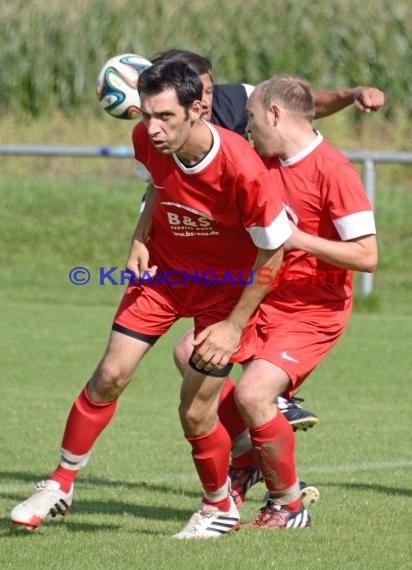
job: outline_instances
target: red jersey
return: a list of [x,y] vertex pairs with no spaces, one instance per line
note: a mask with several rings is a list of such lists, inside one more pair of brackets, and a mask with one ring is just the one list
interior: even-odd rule
[[[296,157],[285,161],[275,158],[265,158],[264,162],[275,177],[275,184],[280,190],[285,208],[291,220],[304,232],[331,240],[344,241],[376,233],[372,207],[366,195],[358,173],[345,156],[325,141],[319,133],[313,143]],[[283,264],[278,277],[278,285],[271,293],[271,298],[291,309],[308,306],[328,306],[334,309],[343,309],[352,295],[352,271],[341,269],[302,251],[292,251],[285,254]]]
[[138,123],[133,132],[133,142],[138,169],[143,165],[150,174],[157,195],[153,213],[152,233],[147,245],[150,253],[150,263],[158,265],[162,271],[181,271],[190,274],[213,271],[219,279],[228,271],[237,275],[239,271],[249,272],[255,261],[258,247],[264,249],[277,249],[291,235],[287,219],[272,173],[266,169],[262,161],[242,137],[225,129],[206,123],[213,134],[213,145],[208,154],[195,166],[186,167],[175,154],[161,155],[152,144],[143,123]]

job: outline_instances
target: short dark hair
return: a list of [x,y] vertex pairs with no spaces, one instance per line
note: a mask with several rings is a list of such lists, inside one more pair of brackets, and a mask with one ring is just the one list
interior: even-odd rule
[[209,59],[191,51],[178,49],[171,49],[166,51],[160,52],[154,55],[151,59],[152,65],[161,61],[183,61],[199,75],[207,74],[211,75],[212,69],[212,63]]
[[139,94],[154,95],[169,89],[175,90],[180,105],[186,109],[188,109],[194,101],[202,99],[202,84],[198,76],[195,71],[182,61],[178,60],[174,61],[160,61],[147,68],[139,75],[138,88]]

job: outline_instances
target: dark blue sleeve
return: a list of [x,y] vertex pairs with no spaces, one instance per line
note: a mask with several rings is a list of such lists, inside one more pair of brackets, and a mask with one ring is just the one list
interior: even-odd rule
[[247,138],[246,129],[248,118],[246,110],[247,96],[245,88],[242,84],[223,84],[214,86],[212,112],[211,122],[235,132]]

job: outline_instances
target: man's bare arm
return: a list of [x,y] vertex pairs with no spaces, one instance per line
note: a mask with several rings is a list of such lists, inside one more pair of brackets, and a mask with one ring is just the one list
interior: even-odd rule
[[363,86],[357,86],[357,87],[338,90],[319,90],[314,92],[314,97],[316,118],[322,118],[333,114],[353,104],[359,111],[368,112],[379,110],[384,104],[385,100],[385,96],[383,92],[375,87]]
[[[198,334],[193,343],[196,348],[196,352],[193,356],[193,361],[197,367],[208,371],[214,369],[222,369],[229,361],[233,353],[238,346],[243,331],[247,324],[249,319],[268,292],[275,281],[277,271],[280,267],[283,259],[283,246],[275,250],[265,250],[259,249],[257,259],[254,265],[254,277],[253,282],[245,287],[239,300],[226,319],[207,327]],[[264,283],[259,278],[258,268],[265,268],[265,277]],[[270,274],[273,279],[266,279]]]

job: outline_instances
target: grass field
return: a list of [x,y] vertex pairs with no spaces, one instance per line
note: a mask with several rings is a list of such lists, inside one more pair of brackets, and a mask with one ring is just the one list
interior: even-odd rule
[[[0,225],[2,280],[0,307],[3,322],[1,343],[2,389],[0,424],[0,567],[15,569],[131,569],[144,570],[242,569],[258,568],[326,570],[412,569],[410,526],[412,504],[411,475],[412,466],[410,404],[410,345],[412,334],[410,239],[411,193],[400,187],[378,188],[377,218],[381,231],[381,266],[376,276],[374,300],[357,306],[345,335],[330,357],[317,369],[302,391],[308,407],[320,415],[321,423],[310,432],[297,435],[297,454],[300,477],[319,486],[322,498],[313,509],[313,526],[305,531],[271,533],[243,531],[217,541],[177,543],[169,537],[184,524],[199,500],[199,487],[188,447],[181,435],[177,412],[179,377],[171,362],[171,346],[188,324],[182,321],[149,354],[122,398],[115,418],[96,444],[90,464],[79,477],[72,511],[66,519],[50,520],[35,534],[11,526],[7,517],[14,504],[30,494],[36,481],[46,478],[59,459],[58,448],[67,411],[101,356],[121,287],[99,285],[95,277],[100,266],[123,266],[141,190],[133,180],[100,180],[82,177],[74,164],[72,181],[62,176],[58,182],[45,175],[30,181],[20,176],[2,178],[0,183],[1,215]],[[81,265],[88,267],[93,275],[89,285],[73,287],[67,278],[70,268]],[[246,522],[260,506],[263,485],[255,486],[241,516]]]

